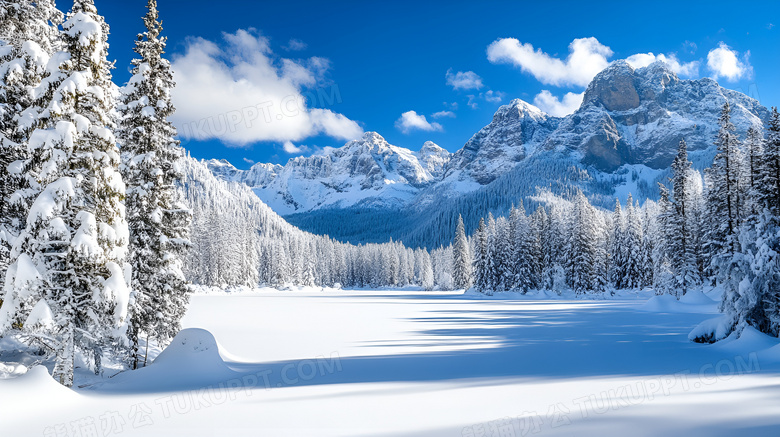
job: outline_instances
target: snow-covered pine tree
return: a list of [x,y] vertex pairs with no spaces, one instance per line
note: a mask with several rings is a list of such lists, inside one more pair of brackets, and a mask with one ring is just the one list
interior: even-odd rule
[[708,226],[706,256],[711,274],[722,281],[727,279],[729,274],[729,264],[733,256],[738,250],[737,236],[742,218],[742,203],[745,197],[741,185],[744,167],[735,127],[731,121],[731,110],[727,101],[723,107],[719,120],[720,127],[716,141],[717,153],[710,168],[706,170],[707,182],[707,189],[706,222]]
[[624,237],[625,259],[625,288],[632,289],[641,288],[642,284],[643,268],[643,255],[642,251],[643,235],[643,230],[642,217],[639,210],[639,205],[634,203],[632,196],[629,194],[626,207],[626,225]]
[[[188,302],[189,289],[182,272],[182,258],[188,246],[191,215],[178,188],[183,174],[178,163],[184,154],[175,138],[176,131],[169,119],[175,110],[170,97],[174,84],[170,64],[163,56],[167,39],[160,36],[162,28],[155,0],[148,0],[147,13],[143,19],[146,31],[138,35],[134,50],[140,58],[132,60],[132,77],[123,89],[118,110],[121,118],[118,139],[121,147],[122,175],[126,185],[126,211],[130,234],[129,261],[132,267],[132,297],[129,312],[129,337],[132,343],[131,360],[133,368],[138,367],[139,355],[138,349],[140,334],[152,337],[164,345],[177,334]],[[254,247],[242,247],[246,258],[251,258]],[[254,240],[241,237],[240,243]]]
[[420,266],[420,273],[419,284],[423,289],[428,291],[434,289],[434,273],[430,256],[426,249],[417,249],[415,252],[416,259],[419,260]]
[[669,239],[674,233],[671,227],[678,226],[675,207],[669,199],[669,190],[665,185],[659,182],[658,184],[660,196],[658,204],[657,225],[657,234],[655,235],[654,248],[652,255],[653,263],[653,284],[656,294],[665,294],[678,295],[678,290],[677,278],[672,269],[672,263],[670,260],[670,250]]
[[756,184],[754,197],[759,199],[760,210],[759,217],[755,220],[756,228],[754,233],[756,237],[755,250],[751,264],[752,282],[751,295],[744,296],[736,303],[734,320],[737,325],[751,325],[763,332],[776,336],[780,336],[780,128],[780,116],[777,107],[773,107],[766,131],[766,139],[763,143],[763,149],[760,181]]
[[641,253],[642,279],[642,288],[653,286],[654,259],[653,255],[655,248],[656,236],[659,231],[659,227],[657,222],[658,214],[658,208],[657,203],[647,199],[642,209],[643,223],[643,236]]
[[626,240],[625,235],[626,226],[625,219],[619,199],[616,199],[615,206],[612,216],[612,227],[610,239],[609,262],[610,260],[609,275],[610,281],[616,289],[626,288],[626,249],[625,244]]
[[498,255],[498,245],[499,235],[495,219],[492,213],[489,213],[487,224],[487,243],[486,260],[485,264],[486,268],[485,281],[486,288],[491,295],[494,290],[495,292],[500,284],[501,263],[501,259]]
[[746,190],[748,195],[746,200],[747,204],[746,209],[746,216],[754,216],[759,213],[760,205],[760,193],[759,186],[762,181],[764,162],[763,164],[764,152],[764,140],[761,128],[757,126],[750,126],[748,130],[745,142],[746,154],[746,177],[748,178]]
[[509,220],[512,231],[510,234],[512,237],[512,255],[511,260],[514,264],[512,271],[514,276],[512,280],[513,288],[525,293],[538,287],[538,265],[536,245],[536,236],[529,219],[526,215],[521,201],[518,208],[513,208],[510,212]]
[[672,188],[670,209],[665,211],[664,222],[664,231],[666,235],[665,249],[667,258],[677,283],[674,293],[678,298],[686,293],[692,287],[700,283],[696,259],[696,252],[693,245],[693,238],[689,224],[691,217],[690,205],[691,201],[690,178],[691,163],[688,159],[686,142],[682,138],[678,147],[678,152],[672,164]]
[[[110,70],[113,65],[106,60],[108,28],[91,0],[76,0],[63,26],[64,54],[55,55],[62,73],[48,105],[43,111],[41,125],[30,136],[29,149],[41,156],[42,165],[38,180],[42,190],[31,206],[25,229],[15,243],[6,279],[6,302],[0,310],[0,330],[6,330],[21,323],[30,338],[38,339],[56,352],[55,379],[67,386],[72,386],[76,355],[80,351],[95,371],[100,371],[104,347],[125,340],[127,303],[129,298],[126,258],[128,233],[122,202],[125,188],[119,172],[120,157],[112,131],[114,124],[111,114],[114,105]],[[34,304],[36,320],[30,320],[30,304]],[[37,317],[46,313],[46,322]]]
[[496,262],[495,271],[496,277],[494,289],[505,291],[515,288],[513,273],[513,242],[510,235],[510,225],[506,217],[499,217],[496,221],[494,250],[494,254]]
[[488,258],[488,231],[484,219],[481,218],[477,229],[474,235],[474,244],[473,253],[474,257],[473,268],[473,272],[474,278],[473,283],[476,290],[483,293],[490,293],[489,285],[487,260]]
[[[760,147],[764,150],[758,159],[762,164],[757,171],[759,175],[753,178],[752,190],[748,197],[755,200],[754,212],[745,219],[741,226],[739,240],[740,250],[733,255],[728,265],[730,275],[723,280],[724,292],[720,310],[727,316],[729,332],[734,331],[740,334],[745,327],[751,326],[760,331],[775,336],[780,335],[780,270],[780,209],[778,209],[780,164],[780,116],[774,107],[768,124],[765,148],[753,143],[760,142],[760,133],[753,132],[748,134],[749,152]],[[713,333],[697,341],[712,341],[721,340]]]
[[63,17],[51,0],[32,1],[28,0],[9,1],[0,2],[0,277],[4,277],[10,260],[10,250],[15,239],[25,226],[25,219],[31,198],[38,188],[29,171],[30,161],[27,146],[29,135],[37,123],[36,98],[36,89],[47,74],[47,64],[51,56],[58,49],[60,37],[58,27]]
[[599,281],[597,269],[599,268],[598,250],[599,238],[595,212],[584,194],[580,192],[576,196],[572,212],[569,218],[568,238],[564,253],[564,257],[569,285],[578,295],[598,289]]
[[462,217],[459,214],[455,239],[452,250],[453,254],[453,258],[452,277],[455,288],[467,289],[471,286],[472,270],[472,260],[468,240],[465,233],[465,229]]
[[769,209],[771,214],[776,215],[780,215],[780,114],[775,106],[772,111],[766,131],[766,139],[764,143],[760,182],[757,187],[757,192],[761,206]]

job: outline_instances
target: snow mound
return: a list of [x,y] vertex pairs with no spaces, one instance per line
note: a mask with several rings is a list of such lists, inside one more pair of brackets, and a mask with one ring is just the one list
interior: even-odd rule
[[238,373],[232,370],[225,362],[225,355],[220,352],[220,347],[214,336],[207,330],[196,328],[183,329],[149,366],[137,370],[123,372],[108,380],[93,387],[102,390],[120,392],[157,392],[175,390],[189,390],[217,384],[237,377]]
[[168,347],[164,349],[154,361],[152,366],[165,367],[182,367],[192,370],[222,370],[227,368],[220,353],[217,341],[209,331],[197,328],[189,328],[179,332]]
[[711,343],[726,338],[729,331],[728,321],[726,317],[721,315],[717,317],[705,320],[695,327],[688,335],[689,340],[707,343]]
[[742,331],[739,338],[727,344],[729,347],[748,352],[770,349],[776,347],[780,341],[776,338],[757,330],[751,326],[747,326]]
[[673,296],[666,294],[658,295],[651,298],[644,304],[642,305],[642,309],[649,311],[658,312],[678,312],[680,302]]
[[679,301],[676,297],[667,294],[654,296],[639,308],[649,312],[671,313],[689,313],[700,314],[717,313],[717,304],[712,300],[707,297],[700,291],[691,291],[682,296]]
[[693,290],[689,291],[679,299],[679,302],[689,304],[693,304],[702,305],[706,304],[709,305],[715,303],[713,300],[708,297],[700,290]]
[[[4,380],[0,379],[0,392],[6,400],[12,399],[19,405],[30,404],[34,403],[39,404],[42,398],[54,402],[60,402],[60,405],[70,404],[77,395],[71,390],[61,385],[51,377],[47,368],[38,364],[15,378],[11,378]],[[10,404],[9,407],[13,408]]]

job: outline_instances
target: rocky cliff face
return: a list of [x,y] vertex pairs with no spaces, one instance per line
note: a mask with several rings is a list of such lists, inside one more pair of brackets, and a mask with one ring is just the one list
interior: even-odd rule
[[587,88],[581,107],[573,114],[564,118],[544,144],[543,150],[566,150],[579,154],[582,163],[609,173],[626,164],[643,164],[656,169],[669,167],[680,139],[684,138],[692,152],[710,149],[718,130],[717,119],[726,100],[732,105],[732,119],[742,135],[750,125],[759,124],[768,117],[768,111],[755,100],[740,93],[724,89],[711,79],[681,80],[664,64],[659,62],[634,70],[626,61],[617,61],[596,76]]

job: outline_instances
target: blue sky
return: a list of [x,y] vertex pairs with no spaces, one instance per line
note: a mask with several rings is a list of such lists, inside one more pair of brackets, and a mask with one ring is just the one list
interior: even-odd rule
[[[416,150],[428,139],[454,152],[491,119],[497,107],[516,97],[534,103],[555,114],[565,114],[575,107],[588,79],[607,62],[630,57],[638,66],[660,55],[675,66],[681,77],[715,77],[725,88],[740,89],[769,106],[780,105],[780,27],[780,2],[737,3],[733,2],[575,2],[368,2],[242,1],[158,0],[165,35],[169,38],[168,57],[173,60],[179,85],[174,97],[179,110],[175,120],[192,155],[199,158],[225,158],[244,169],[254,162],[285,163],[291,156],[314,153],[324,147],[336,147],[363,131],[377,131],[393,144]],[[99,10],[111,26],[110,57],[116,60],[115,80],[120,83],[127,80],[133,40],[141,29],[146,0],[95,0]],[[70,7],[70,2],[59,2],[62,8]]]

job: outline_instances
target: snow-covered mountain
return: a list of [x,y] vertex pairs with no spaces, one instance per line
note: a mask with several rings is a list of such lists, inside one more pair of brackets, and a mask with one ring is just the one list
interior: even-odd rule
[[732,107],[732,120],[742,136],[750,125],[759,124],[769,116],[768,111],[755,100],[741,93],[723,88],[711,79],[681,80],[661,61],[636,70],[624,61],[617,61],[597,75],[587,87],[581,107],[574,113],[562,119],[558,127],[545,141],[540,154],[550,150],[575,152],[584,164],[606,172],[611,172],[626,164],[642,164],[655,169],[665,168],[670,165],[680,139],[685,138],[691,152],[711,149],[718,129],[717,121],[724,103],[728,101]]
[[445,172],[444,182],[458,181],[483,185],[490,183],[498,176],[512,169],[516,164],[535,152],[535,146],[542,144],[558,126],[560,119],[548,115],[538,108],[519,99],[515,99],[509,104],[500,107],[494,115],[491,123],[480,130],[458,151],[453,156]]
[[[596,76],[587,88],[580,109],[563,118],[553,117],[518,98],[499,108],[490,123],[479,131],[454,155],[428,141],[418,153],[388,144],[378,133],[370,132],[340,148],[327,150],[320,155],[293,158],[285,165],[258,164],[243,172],[224,161],[210,161],[206,163],[218,177],[248,184],[260,198],[281,215],[295,214],[294,223],[306,230],[327,233],[338,238],[352,238],[353,221],[367,222],[367,210],[384,223],[403,220],[406,225],[386,228],[394,239],[404,239],[410,226],[415,227],[415,242],[432,247],[424,235],[439,235],[462,210],[503,213],[502,208],[533,193],[536,186],[551,187],[561,193],[571,189],[580,189],[603,200],[632,192],[638,197],[655,195],[655,181],[664,179],[680,139],[686,139],[694,166],[700,169],[709,165],[715,152],[714,141],[718,129],[717,120],[724,103],[728,101],[732,108],[732,119],[742,137],[750,125],[761,124],[770,114],[758,101],[741,93],[723,88],[712,79],[682,80],[661,61],[636,70],[624,61],[616,61]],[[448,241],[446,236],[434,238],[436,244]],[[359,217],[349,212],[358,209],[364,214]],[[364,230],[354,230],[355,235],[367,235]],[[467,221],[467,229],[475,226]]]
[[257,164],[247,171],[239,170],[223,160],[205,161],[209,168],[221,178],[246,184],[253,188],[258,197],[280,214],[286,214],[328,207],[342,208],[356,206],[369,207],[396,208],[406,205],[423,189],[440,180],[451,157],[450,153],[432,142],[426,142],[418,153],[390,144],[376,132],[367,132],[361,139],[352,141],[340,148],[326,150],[323,154],[290,159],[285,166],[265,164]]

